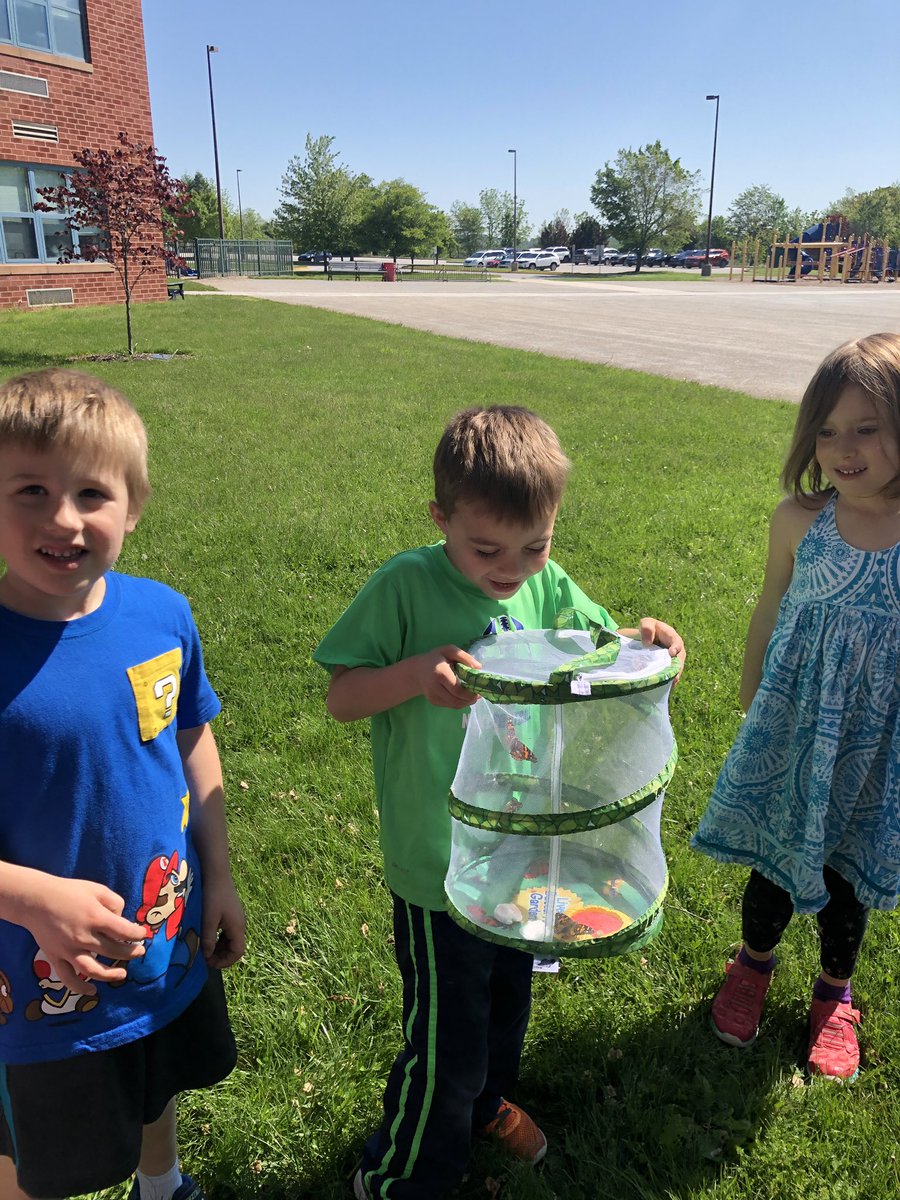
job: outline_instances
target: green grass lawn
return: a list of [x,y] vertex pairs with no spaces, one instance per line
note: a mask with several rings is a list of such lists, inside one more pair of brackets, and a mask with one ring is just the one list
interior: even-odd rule
[[[793,407],[722,390],[524,352],[462,342],[321,311],[224,297],[139,306],[134,317],[139,350],[181,353],[171,361],[102,362],[94,369],[132,397],[149,426],[154,495],[121,560],[122,569],[158,578],[189,595],[204,640],[207,668],[225,708],[216,725],[228,786],[235,872],[250,919],[248,955],[227,977],[240,1064],[226,1084],[182,1103],[182,1158],[213,1200],[345,1199],[361,1142],[378,1118],[381,1087],[398,1043],[399,990],[390,947],[389,899],[381,879],[365,723],[339,727],[324,712],[325,674],[309,661],[317,641],[375,567],[397,550],[437,539],[427,513],[431,455],[445,420],[460,407],[497,402],[527,403],[553,423],[575,467],[558,526],[554,557],[623,623],[651,613],[675,623],[689,643],[689,666],[670,706],[682,757],[662,815],[672,879],[663,931],[644,951],[606,962],[565,961],[558,976],[539,976],[519,1095],[547,1131],[551,1148],[540,1172],[510,1166],[478,1147],[462,1200],[485,1200],[487,1179],[503,1181],[507,1200],[889,1200],[900,1195],[897,1093],[900,1029],[896,998],[900,940],[893,915],[873,915],[854,995],[863,1012],[864,1070],[852,1088],[803,1080],[804,1019],[817,958],[812,920],[795,920],[785,939],[759,1043],[745,1053],[721,1046],[708,1029],[708,1004],[740,929],[739,908],[745,873],[701,858],[686,845],[738,723],[737,684],[746,624],[761,581],[768,516],[777,499],[777,477],[795,413]],[[0,313],[0,376],[122,348],[125,318],[114,308]]]

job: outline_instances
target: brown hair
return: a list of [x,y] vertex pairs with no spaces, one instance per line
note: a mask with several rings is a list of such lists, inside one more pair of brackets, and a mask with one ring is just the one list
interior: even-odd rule
[[130,402],[119,392],[102,380],[74,370],[51,368],[17,376],[0,385],[0,445],[15,443],[40,452],[59,447],[79,458],[111,460],[122,469],[128,491],[131,512],[139,514],[150,492],[147,470],[147,438],[142,420]]
[[[816,456],[817,435],[846,387],[856,385],[864,391],[875,407],[878,417],[900,447],[900,334],[878,333],[848,342],[829,354],[816,371],[802,398],[792,441],[781,477],[783,488],[802,500],[805,496],[826,494],[833,489],[824,482]],[[885,495],[900,496],[900,472],[884,487]]]
[[553,430],[536,414],[523,407],[498,405],[483,409],[473,408],[458,413],[447,426],[435,452],[434,461],[435,501],[445,516],[449,517],[460,502],[483,503],[501,519],[527,524],[555,510],[562,497],[570,465]]

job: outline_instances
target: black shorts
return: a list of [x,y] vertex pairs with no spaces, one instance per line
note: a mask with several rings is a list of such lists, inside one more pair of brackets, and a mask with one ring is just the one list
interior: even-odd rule
[[236,1063],[236,1046],[229,1022],[220,970],[211,970],[204,988],[184,1012],[165,1027],[126,1045],[60,1060],[22,1065],[0,1065],[0,1154],[15,1160],[19,1187],[33,1197],[63,1197],[101,1190],[126,1180],[134,1173],[140,1157],[143,1126],[159,1119],[172,1097],[183,1091],[212,1085],[227,1077]]

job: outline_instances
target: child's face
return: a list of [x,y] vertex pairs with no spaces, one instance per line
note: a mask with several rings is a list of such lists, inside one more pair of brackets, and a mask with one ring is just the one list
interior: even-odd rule
[[900,469],[900,451],[892,432],[885,424],[867,393],[859,385],[851,384],[842,390],[835,405],[821,426],[816,438],[816,457],[822,472],[839,494],[860,499],[878,496]]
[[446,517],[433,501],[430,505],[431,515],[446,539],[445,551],[453,565],[471,582],[493,599],[510,599],[527,579],[542,570],[548,561],[556,514],[556,510],[532,523],[522,524],[500,520],[482,505],[460,502],[450,517]]
[[45,620],[69,620],[89,613],[101,604],[105,591],[104,573],[116,562],[126,534],[134,530],[138,514],[131,512],[127,486],[121,469],[96,462],[75,464],[70,453],[60,450],[36,451],[19,445],[0,446],[0,554],[8,569],[0,581],[0,603],[16,611]]

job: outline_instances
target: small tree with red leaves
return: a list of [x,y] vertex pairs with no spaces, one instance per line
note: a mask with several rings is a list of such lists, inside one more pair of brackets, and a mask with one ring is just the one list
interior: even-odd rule
[[129,355],[134,353],[131,310],[133,290],[146,271],[167,260],[166,242],[178,236],[178,219],[190,215],[189,195],[180,180],[171,178],[164,158],[149,144],[131,141],[126,133],[119,132],[117,149],[84,149],[73,155],[77,168],[63,177],[62,186],[38,189],[45,202],[35,206],[43,211],[58,211],[70,230],[83,231],[78,249],[64,249],[59,262],[106,260],[114,266],[122,283],[125,303]]

